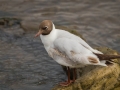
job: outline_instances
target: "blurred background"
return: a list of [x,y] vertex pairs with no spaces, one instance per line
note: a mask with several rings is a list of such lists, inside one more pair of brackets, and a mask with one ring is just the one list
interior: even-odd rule
[[64,81],[66,78],[65,74],[62,69],[60,65],[59,65],[48,56],[39,38],[34,39],[34,34],[37,32],[39,23],[43,20],[48,19],[53,20],[54,24],[60,27],[65,27],[69,29],[75,30],[82,34],[82,36],[86,39],[87,43],[91,45],[93,47],[99,47],[97,46],[108,47],[114,49],[120,52],[120,0],[0,0],[0,90],[49,90],[61,81]]

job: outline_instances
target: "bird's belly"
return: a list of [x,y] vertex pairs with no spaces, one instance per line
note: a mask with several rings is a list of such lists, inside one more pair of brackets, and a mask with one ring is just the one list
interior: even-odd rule
[[73,68],[77,68],[85,66],[83,64],[74,62],[69,59],[68,59],[64,57],[58,56],[57,55],[53,57],[54,60],[61,65],[66,66]]
[[73,68],[83,67],[84,65],[80,63],[76,62],[73,61],[75,60],[70,60],[68,57],[63,54],[60,53],[56,51],[49,51],[49,53],[48,53],[50,56],[51,57],[58,63],[61,65],[66,66]]

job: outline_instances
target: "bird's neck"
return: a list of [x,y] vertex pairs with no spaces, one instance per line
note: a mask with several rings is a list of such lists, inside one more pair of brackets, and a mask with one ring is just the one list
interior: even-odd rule
[[53,29],[50,33],[49,35],[40,35],[42,42],[43,43],[45,48],[49,48],[47,47],[51,46],[52,42],[53,43],[57,36],[57,29],[56,31],[55,27],[53,23]]

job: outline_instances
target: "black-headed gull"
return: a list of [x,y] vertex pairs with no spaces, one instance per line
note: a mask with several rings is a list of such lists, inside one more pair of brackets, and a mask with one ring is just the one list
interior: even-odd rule
[[[63,86],[67,86],[73,82],[75,81],[76,77],[75,72],[76,74],[76,72],[75,68],[84,67],[82,66],[89,65],[96,65],[107,66],[107,62],[111,59],[118,58],[120,58],[120,56],[114,55],[103,55],[103,53],[99,51],[94,49],[87,44],[84,40],[79,37],[64,30],[56,29],[52,21],[48,20],[45,20],[41,22],[39,27],[39,31],[35,36],[35,37],[40,36],[41,39],[44,46],[50,57],[52,57],[55,61],[61,65],[68,67],[68,79],[66,82],[60,84]],[[73,72],[74,76],[73,75],[73,80],[70,80],[70,70],[69,68],[74,68]]]

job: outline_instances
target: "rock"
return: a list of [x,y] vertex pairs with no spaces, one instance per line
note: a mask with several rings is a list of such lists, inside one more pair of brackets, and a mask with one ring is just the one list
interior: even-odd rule
[[16,18],[7,17],[4,17],[0,18],[0,27],[1,25],[0,32],[0,36],[3,40],[7,41],[11,41],[21,37],[25,34],[24,30],[20,28],[20,19]]
[[113,90],[120,90],[120,87],[118,87]]
[[14,25],[19,24],[20,20],[21,19],[7,17],[4,17],[0,18],[0,26],[5,26],[10,27]]
[[53,90],[83,90],[80,83],[74,83],[74,85],[69,85],[71,86],[65,87],[57,86],[52,89]]
[[35,22],[25,21],[21,21],[20,24],[21,28],[26,32],[36,31],[36,33],[39,29],[39,23]]
[[0,25],[3,25],[1,26],[5,25],[5,21],[2,19],[0,19]]
[[[106,67],[98,66],[88,66],[78,69],[77,68],[78,78],[75,82],[75,83],[72,84],[67,87],[63,87],[58,85],[59,86],[55,86],[52,90],[112,90],[110,89],[115,90],[120,90],[120,79],[119,81],[120,77],[120,63],[118,62],[120,59],[114,59],[115,62],[114,65]],[[114,50],[104,47],[98,47],[100,48],[95,48],[101,51],[105,54],[112,54],[117,55],[117,52]],[[82,69],[82,73],[81,71]]]

